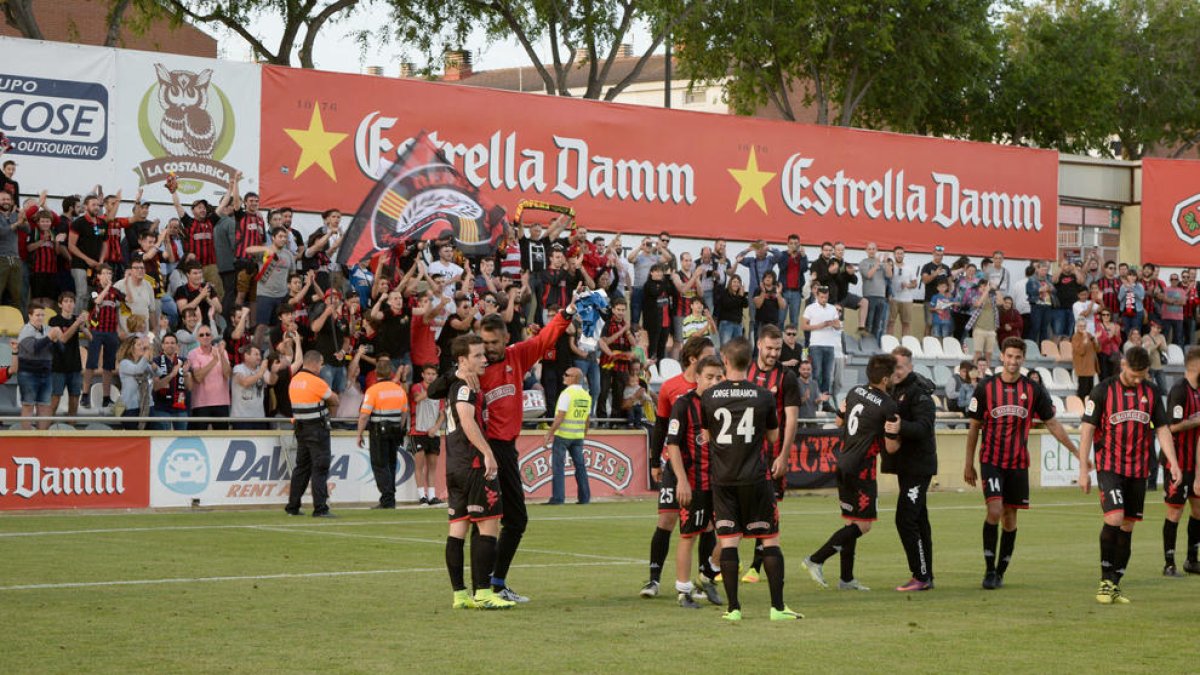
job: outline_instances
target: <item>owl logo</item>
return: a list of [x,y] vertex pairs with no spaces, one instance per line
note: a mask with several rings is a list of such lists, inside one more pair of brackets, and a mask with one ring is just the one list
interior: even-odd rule
[[159,125],[159,139],[163,147],[169,154],[179,156],[184,155],[211,158],[215,147],[216,135],[215,125],[207,108],[212,69],[205,69],[198,73],[182,70],[169,70],[161,64],[154,64],[158,82],[157,99],[164,112]]

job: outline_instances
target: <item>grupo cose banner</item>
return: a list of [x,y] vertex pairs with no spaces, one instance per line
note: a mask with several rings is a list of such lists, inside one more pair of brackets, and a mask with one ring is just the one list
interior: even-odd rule
[[3,158],[17,163],[16,178],[28,198],[44,188],[54,195],[84,193],[98,183],[110,183],[115,178],[116,118],[116,50],[14,38],[0,37],[0,50],[15,57],[5,59],[0,67],[0,128],[12,145]]
[[782,239],[794,231],[808,244],[835,236],[854,248],[870,241],[927,250],[940,243],[953,253],[981,255],[1002,248],[1011,258],[1055,256],[1058,166],[1056,152],[896,134],[498,91],[468,86],[267,66],[262,69],[262,201],[309,211],[353,209],[419,133],[424,130],[471,184],[511,211],[524,197],[571,205],[587,227],[606,231],[646,233],[666,229],[679,236]]
[[[289,431],[281,435],[247,435],[243,434],[166,437],[150,438],[150,507],[177,507],[191,505],[194,499],[202,505],[242,505],[285,504],[288,499],[295,448],[294,436]],[[355,437],[336,435],[331,438],[332,460],[329,478],[331,504],[375,502],[380,498],[371,469],[368,448],[357,448]],[[417,500],[412,459],[406,450],[400,450],[396,480],[396,498],[402,502]],[[306,492],[305,503],[311,503],[311,492]]]
[[68,438],[22,437],[8,436],[0,444],[0,510],[49,509],[146,508],[149,504],[149,442],[147,438],[109,437]]
[[1143,159],[1142,167],[1141,259],[1161,265],[1191,267],[1200,262],[1200,161],[1189,160]]
[[225,193],[234,170],[243,172],[242,192],[257,190],[261,77],[259,65],[167,54],[0,37],[0,50],[21,57],[8,59],[0,68],[0,128],[14,144],[4,158],[17,161],[17,178],[26,197],[45,189],[52,195],[85,194],[99,184],[109,195],[121,190],[128,200],[143,186],[146,200],[170,202],[164,183],[172,172],[179,178],[180,197],[186,203],[201,198],[216,200]]

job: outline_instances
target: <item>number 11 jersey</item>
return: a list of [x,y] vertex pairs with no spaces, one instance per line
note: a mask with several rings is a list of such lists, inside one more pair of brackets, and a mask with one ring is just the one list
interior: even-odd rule
[[767,432],[780,426],[774,396],[765,389],[743,380],[734,381],[726,380],[707,390],[702,397],[702,423],[710,438],[709,450],[712,463],[712,481],[714,485],[722,486],[755,484],[767,480],[769,450],[766,440]]

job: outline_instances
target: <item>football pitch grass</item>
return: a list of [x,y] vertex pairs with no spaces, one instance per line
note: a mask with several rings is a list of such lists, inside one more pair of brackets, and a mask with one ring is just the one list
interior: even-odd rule
[[[769,622],[767,583],[741,584],[745,621],[733,626],[721,620],[722,609],[682,610],[674,602],[674,539],[660,597],[640,599],[655,505],[648,501],[559,506],[530,505],[531,523],[508,582],[533,602],[502,612],[450,610],[451,593],[444,566],[445,513],[442,509],[338,510],[338,521],[287,517],[277,510],[168,513],[22,514],[0,516],[0,606],[7,626],[0,659],[2,673],[91,672],[690,672],[1048,672],[1195,671],[1194,627],[1200,578],[1169,579],[1161,577],[1161,497],[1147,496],[1147,520],[1135,530],[1133,558],[1123,588],[1134,603],[1122,607],[1097,605],[1099,510],[1095,496],[1064,489],[1034,491],[1032,510],[1021,515],[1016,553],[1003,590],[980,590],[982,501],[978,493],[931,493],[930,501],[935,547],[936,590],[914,595],[891,590],[909,577],[892,521],[896,495],[883,496],[881,521],[858,545],[858,578],[874,590],[868,593],[816,589],[799,562],[841,524],[834,496],[792,494],[780,505],[787,570],[786,602],[808,618],[797,622]],[[837,558],[826,563],[826,577],[836,580]],[[1185,545],[1185,526],[1180,528],[1180,563]],[[742,561],[749,565],[750,548],[743,542]]]

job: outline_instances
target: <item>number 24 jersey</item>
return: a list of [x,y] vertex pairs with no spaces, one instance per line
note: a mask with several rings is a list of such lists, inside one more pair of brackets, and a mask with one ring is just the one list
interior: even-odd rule
[[712,463],[712,482],[716,485],[747,485],[766,480],[768,474],[766,432],[779,427],[775,397],[767,390],[743,380],[734,381],[726,380],[706,391],[702,397],[701,409],[703,426],[710,438],[709,450]]

